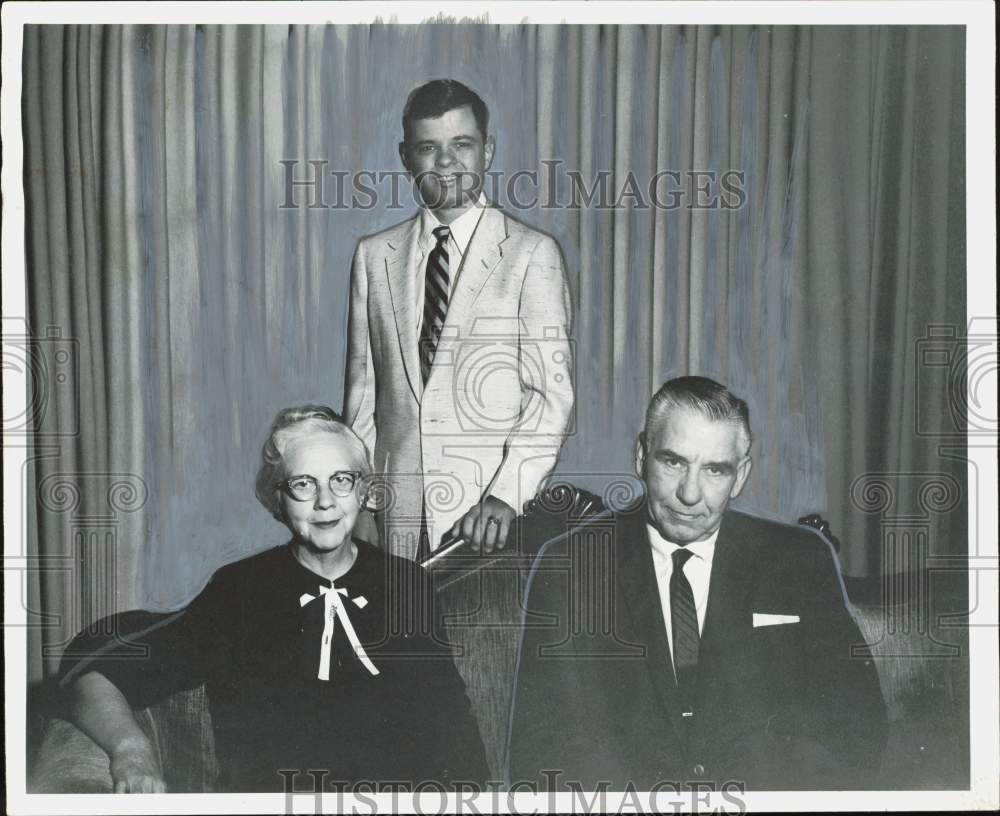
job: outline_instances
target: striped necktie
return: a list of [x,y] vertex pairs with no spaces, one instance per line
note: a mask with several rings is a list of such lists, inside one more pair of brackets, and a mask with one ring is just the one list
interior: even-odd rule
[[449,296],[449,260],[447,247],[450,231],[449,226],[440,226],[432,230],[437,242],[428,257],[425,275],[425,290],[423,314],[419,345],[421,372],[424,384],[427,382],[447,311]]
[[690,706],[699,651],[699,632],[696,608],[692,588],[683,571],[684,564],[693,556],[692,552],[683,548],[678,548],[672,553],[673,569],[669,583],[674,666],[678,686],[681,691],[686,710],[690,712]]

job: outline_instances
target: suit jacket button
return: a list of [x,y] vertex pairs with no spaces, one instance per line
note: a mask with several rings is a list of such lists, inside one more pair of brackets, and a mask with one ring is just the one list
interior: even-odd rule
[[693,769],[692,769],[695,776],[701,777],[705,774],[705,769],[703,765],[699,763],[699,764],[694,765]]

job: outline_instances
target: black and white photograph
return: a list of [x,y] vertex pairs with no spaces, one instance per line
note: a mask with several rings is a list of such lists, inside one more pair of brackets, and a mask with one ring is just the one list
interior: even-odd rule
[[7,3],[2,10],[5,789],[9,813],[517,813],[987,810],[999,808],[995,8],[976,2]]

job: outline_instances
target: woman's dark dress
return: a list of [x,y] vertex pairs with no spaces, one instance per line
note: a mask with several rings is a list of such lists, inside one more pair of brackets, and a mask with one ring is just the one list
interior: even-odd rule
[[[325,606],[319,588],[331,583],[299,564],[288,544],[222,567],[182,614],[138,639],[149,646],[149,659],[114,659],[113,651],[87,664],[110,679],[136,708],[147,706],[174,692],[206,684],[223,789],[234,791],[283,790],[284,778],[278,770],[300,770],[296,786],[310,791],[313,781],[306,771],[323,771],[326,790],[363,781],[417,783],[432,779],[447,786],[460,781],[483,782],[487,774],[483,749],[462,682],[446,645],[433,636],[432,591],[429,576],[418,566],[359,542],[356,562],[334,585],[349,592],[343,601],[362,646],[380,673],[373,677],[354,653],[339,619],[335,624],[328,681],[318,679]],[[305,593],[318,598],[301,604]]]

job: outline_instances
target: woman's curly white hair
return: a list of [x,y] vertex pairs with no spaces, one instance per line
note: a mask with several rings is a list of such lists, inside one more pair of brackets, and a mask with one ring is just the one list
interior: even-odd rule
[[340,437],[351,447],[353,456],[352,466],[365,477],[372,474],[369,453],[363,441],[331,408],[319,405],[304,405],[282,409],[272,423],[269,436],[262,449],[262,462],[256,478],[255,493],[258,499],[276,519],[284,523],[285,519],[280,494],[280,482],[287,477],[284,467],[283,454],[290,441],[318,432],[330,433]]

